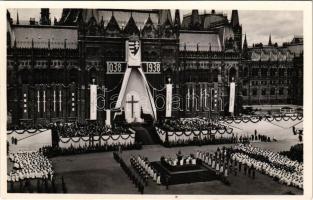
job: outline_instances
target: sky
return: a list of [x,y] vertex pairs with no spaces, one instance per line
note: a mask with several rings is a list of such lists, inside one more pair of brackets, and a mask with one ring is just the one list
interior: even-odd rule
[[[259,11],[239,10],[239,21],[242,26],[242,32],[247,35],[248,46],[252,46],[252,43],[258,43],[262,42],[264,44],[268,44],[269,35],[271,34],[272,41],[273,43],[277,42],[280,46],[284,42],[290,42],[295,35],[303,35],[303,13],[300,11]],[[11,16],[15,23],[16,17],[17,10],[18,12],[20,21],[29,21],[29,17],[35,17],[37,22],[39,21],[40,15],[40,9],[9,9]],[[55,16],[58,20],[61,17],[62,9],[50,9],[52,23]],[[231,17],[231,11],[226,11],[216,10],[216,12],[222,12],[228,15],[229,21]],[[189,10],[181,10],[181,15],[186,14],[192,12]],[[174,11],[172,11],[172,15],[174,18]],[[200,15],[203,11],[199,10]],[[208,9],[207,13],[211,12]],[[181,18],[182,21],[182,15]]]

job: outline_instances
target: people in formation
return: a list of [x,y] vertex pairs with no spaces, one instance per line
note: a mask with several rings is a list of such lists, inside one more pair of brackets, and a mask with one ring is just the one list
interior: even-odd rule
[[9,158],[13,163],[13,170],[9,173],[8,177],[8,181],[17,182],[20,180],[29,179],[48,179],[52,180],[53,178],[54,172],[51,161],[39,151],[20,151],[18,152],[9,154]]
[[139,191],[142,195],[144,193],[145,183],[142,177],[137,174],[127,166],[127,165],[123,159],[118,152],[113,152],[113,158],[118,162],[123,170],[128,176],[134,185],[138,188],[138,193]]
[[156,170],[151,164],[148,160],[147,158],[144,158],[138,154],[137,159],[133,154],[130,159],[130,162],[131,164],[134,168],[140,175],[140,176],[144,178],[145,182],[147,183],[149,177],[155,182],[159,185],[161,185],[161,173]]
[[[234,152],[232,155],[232,159],[246,166],[251,167],[278,180],[280,182],[285,184],[289,186],[294,186],[303,189],[303,163],[296,161],[291,160],[287,157],[275,152],[257,147],[253,147],[253,146],[249,144],[243,145],[245,144],[239,144],[234,147]],[[252,176],[254,176],[256,172],[252,172]]]
[[230,156],[227,148],[223,147],[222,150],[218,148],[217,148],[216,152],[212,154],[208,152],[199,151],[199,149],[196,153],[196,158],[200,160],[209,167],[216,172],[216,175],[221,176],[227,177],[229,172]]

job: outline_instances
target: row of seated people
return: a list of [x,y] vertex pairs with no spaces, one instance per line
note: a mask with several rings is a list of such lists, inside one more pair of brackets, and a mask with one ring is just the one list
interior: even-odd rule
[[7,181],[18,182],[19,180],[30,179],[48,179],[52,180],[54,174],[54,170],[53,170],[51,161],[39,151],[20,151],[16,153],[10,153],[9,156],[9,160],[14,163],[13,164],[13,170],[8,174]]
[[174,147],[175,146],[185,146],[192,145],[190,146],[199,145],[218,144],[231,144],[241,142],[248,142],[250,138],[246,137],[242,137],[244,136],[237,137],[233,136],[227,137],[223,136],[225,137],[204,137],[200,139],[196,137],[195,138],[185,139],[179,139],[179,136],[174,142],[173,140],[164,142],[164,146]]
[[181,118],[179,119],[166,119],[159,124],[160,128],[167,131],[192,131],[207,130],[210,128],[219,128],[221,127],[213,123],[206,119],[198,118]]
[[59,134],[59,136],[66,137],[80,137],[89,136],[90,134],[95,135],[115,135],[126,134],[130,134],[129,128],[127,125],[119,126],[110,126],[98,124],[81,124],[77,122],[69,124],[67,123],[56,123],[52,125],[51,124],[51,129]]
[[155,182],[159,185],[161,185],[161,173],[158,172],[151,164],[148,160],[147,158],[143,158],[142,156],[138,155],[136,159],[136,157],[132,155],[130,159],[131,164],[142,177],[147,181],[148,181],[149,177]]
[[127,165],[118,152],[113,152],[113,157],[120,165],[123,170],[124,171],[135,186],[136,187],[138,188],[138,193],[139,191],[142,195],[144,193],[145,181],[140,177],[138,177],[136,173],[132,170]]
[[[259,148],[253,147],[250,145],[245,145],[241,144],[236,146],[236,150],[237,149],[243,150],[240,152],[236,152],[232,154],[232,159],[249,166],[252,166],[263,173],[268,175],[272,177],[280,182],[289,186],[299,187],[297,188],[303,189],[303,167],[302,163],[298,163],[297,161],[290,161],[286,156],[277,155],[277,153],[266,150]],[[258,157],[254,158],[253,155],[263,155],[268,157],[268,159],[259,159]],[[280,165],[276,165],[275,163],[280,163]]]

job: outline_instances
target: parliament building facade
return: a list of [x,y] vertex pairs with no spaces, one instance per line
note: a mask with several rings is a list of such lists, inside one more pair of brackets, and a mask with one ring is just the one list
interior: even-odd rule
[[165,116],[165,83],[173,83],[172,112],[174,117],[210,117],[222,115],[228,115],[230,83],[236,82],[234,115],[240,114],[245,106],[254,105],[303,105],[303,37],[296,37],[290,42],[279,46],[270,40],[267,45],[257,44],[248,47],[247,37],[243,38],[242,27],[239,21],[239,12],[233,9],[230,20],[225,15],[216,11],[200,14],[195,10],[181,18],[180,11],[176,10],[173,19],[170,10],[129,10],[107,9],[63,9],[61,18],[51,23],[49,9],[41,9],[41,16],[38,23],[33,17],[26,23],[21,23],[18,17],[14,21],[7,11],[7,92],[8,120],[10,124],[28,123],[33,124],[59,121],[68,122],[88,120],[90,107],[90,84],[97,84],[97,120],[104,123],[106,116],[105,110],[114,108],[120,91],[126,64],[125,42],[131,37],[139,38],[141,45],[141,53],[142,67],[154,99],[158,117]]

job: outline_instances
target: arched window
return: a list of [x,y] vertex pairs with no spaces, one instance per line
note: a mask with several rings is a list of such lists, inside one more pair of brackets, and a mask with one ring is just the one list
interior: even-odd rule
[[272,68],[271,70],[270,68],[270,76],[273,77],[276,75],[276,69]]
[[212,72],[211,78],[212,82],[218,82],[219,69],[218,71],[218,69],[214,69]]
[[79,78],[78,74],[79,74],[78,70],[74,68],[70,70],[69,73],[69,82],[72,83],[76,83],[80,80],[77,78]]
[[97,83],[97,71],[95,67],[92,67],[89,72],[89,83]]
[[252,71],[252,76],[256,77],[257,76],[258,76],[259,69],[257,68],[253,68]]
[[236,79],[237,70],[233,67],[229,70],[229,82],[235,81]]
[[19,72],[19,74],[22,84],[29,84],[30,82],[30,77],[31,79],[30,72],[30,71],[26,69],[22,70]]
[[261,93],[263,96],[266,95],[266,89],[263,88],[261,92]]
[[276,88],[271,88],[270,93],[270,95],[275,95],[276,90],[274,89]]
[[246,77],[248,76],[248,68],[246,66],[243,70],[243,76]]
[[262,68],[261,71],[261,76],[263,77],[267,77],[267,69],[266,68]]

